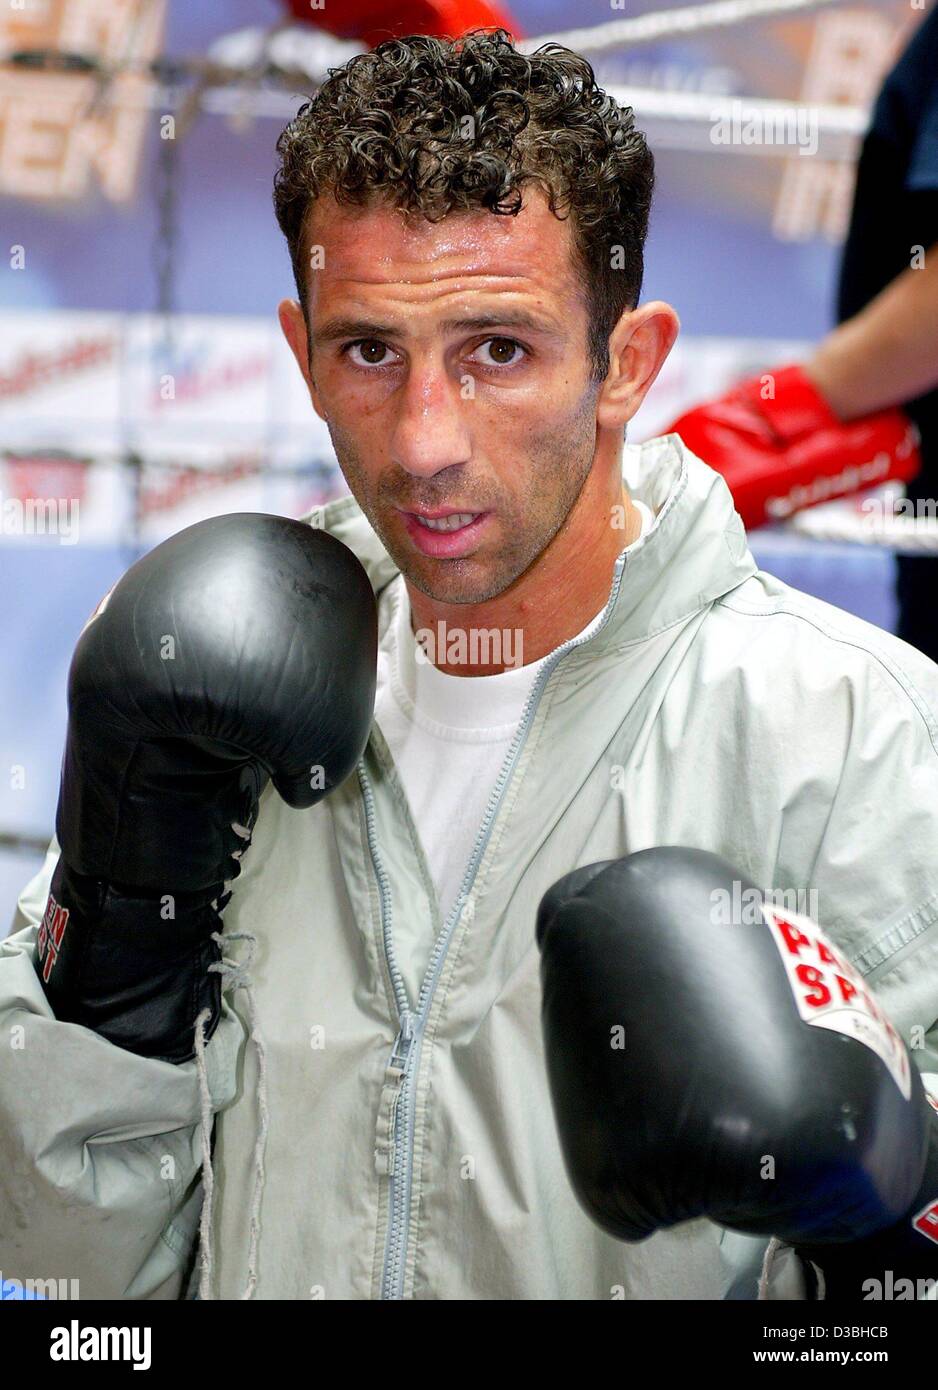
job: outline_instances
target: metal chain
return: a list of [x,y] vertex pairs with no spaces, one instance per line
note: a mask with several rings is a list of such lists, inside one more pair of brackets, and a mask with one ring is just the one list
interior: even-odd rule
[[160,344],[162,361],[168,365],[172,363],[174,342],[175,283],[178,246],[178,204],[179,170],[178,146],[175,129],[170,130],[168,139],[162,127],[166,115],[175,120],[172,112],[161,114],[154,184],[157,218],[156,235],[153,250],[157,292],[156,310],[160,318]]
[[[180,168],[174,77],[179,75],[167,70],[166,108],[158,114],[157,147],[153,185],[156,210],[156,231],[153,246],[153,261],[156,285],[156,308],[158,327],[151,343],[150,367],[158,378],[176,372],[176,282],[179,242],[179,205],[178,201]],[[134,494],[131,507],[132,544],[139,549],[142,521],[142,468],[136,467],[130,470]]]

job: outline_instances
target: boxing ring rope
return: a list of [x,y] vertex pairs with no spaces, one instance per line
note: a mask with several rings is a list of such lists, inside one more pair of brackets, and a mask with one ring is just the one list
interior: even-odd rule
[[519,40],[516,44],[518,50],[529,54],[545,43],[558,43],[584,54],[605,51],[623,46],[634,46],[676,36],[687,37],[716,28],[736,25],[745,21],[795,13],[801,14],[840,3],[845,0],[716,0],[707,4],[687,6],[667,11],[653,12],[632,18],[610,21],[604,24]]
[[902,555],[938,555],[938,498],[930,516],[908,516],[895,511],[903,496],[901,485],[885,484],[875,495],[859,494],[828,504],[805,508],[793,514],[782,527],[783,531],[819,542],[833,544],[846,544],[887,549]]
[[[782,142],[763,141],[751,144],[715,145],[709,135],[715,122],[755,120],[766,129],[781,129],[791,125],[798,112],[810,111],[818,140],[817,157],[844,162],[855,157],[857,144],[869,121],[868,107],[810,103],[786,99],[722,94],[667,92],[662,89],[606,83],[603,88],[621,106],[631,108],[651,143],[691,152],[703,150],[789,159],[792,147]],[[244,86],[233,72],[226,80],[199,86],[197,102],[181,85],[163,84],[116,95],[114,106],[174,111],[183,96],[184,114],[177,119],[177,133],[184,134],[195,107],[204,114],[238,120],[273,119],[285,122],[294,117],[301,97],[281,89]],[[303,79],[314,91],[317,79],[305,75]],[[181,80],[186,71],[181,68],[173,74]],[[280,75],[285,82],[290,76],[283,70]]]

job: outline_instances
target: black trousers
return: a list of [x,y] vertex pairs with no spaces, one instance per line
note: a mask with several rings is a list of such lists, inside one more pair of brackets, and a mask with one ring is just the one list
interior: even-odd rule
[[[898,602],[897,635],[938,663],[938,551],[934,556],[896,556],[897,571],[896,594]],[[922,436],[923,467],[920,475],[906,486],[906,496],[913,500],[931,504],[929,509],[922,512],[923,516],[934,516],[938,510],[938,430],[933,418],[917,420]]]

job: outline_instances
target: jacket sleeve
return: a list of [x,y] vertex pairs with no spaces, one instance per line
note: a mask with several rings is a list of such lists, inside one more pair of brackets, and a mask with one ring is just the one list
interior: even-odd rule
[[[742,824],[723,852],[767,892],[780,894],[775,904],[811,916],[855,966],[906,1043],[912,1061],[922,1073],[938,1072],[938,667],[908,645],[852,617],[787,595],[771,626],[777,655],[760,650],[764,663],[750,679],[738,725],[752,741],[742,745],[746,771],[739,776],[753,798],[727,824]],[[754,1297],[767,1242],[725,1235],[721,1247],[731,1273],[729,1297]],[[809,1287],[799,1294],[789,1292],[800,1256],[781,1245],[767,1268],[764,1298],[812,1297]]]
[[858,969],[908,1046],[912,1059],[923,1073],[938,1072],[938,667],[903,643],[884,645],[882,662],[869,663],[864,680],[847,684],[853,717],[844,721],[839,734],[832,719],[820,733],[834,744],[838,781],[831,800],[823,808],[823,826],[804,875],[807,886],[816,891],[818,922]]
[[[201,1137],[199,1087],[195,1060],[179,1066],[140,1057],[113,1045],[87,1028],[55,1020],[35,970],[36,937],[59,849],[54,839],[41,870],[20,895],[12,935],[0,942],[0,1240],[0,1279],[19,1282],[73,1280],[72,1295],[85,1299],[172,1299],[181,1297],[196,1238],[201,1207]],[[236,1014],[224,1003],[222,1018],[206,1050],[207,1080],[214,1112],[234,1098],[237,1060],[245,1031]]]
[[[857,968],[907,1045],[912,1062],[924,1074],[938,1072],[938,667],[914,649],[890,637],[881,635],[858,679],[841,681],[841,697],[848,701],[848,715],[820,707],[813,737],[829,740],[838,778],[831,800],[824,803],[822,829],[811,854],[803,885],[816,892],[817,910],[811,914]],[[814,767],[824,767],[819,751],[814,756]],[[808,778],[803,801],[810,801]]]

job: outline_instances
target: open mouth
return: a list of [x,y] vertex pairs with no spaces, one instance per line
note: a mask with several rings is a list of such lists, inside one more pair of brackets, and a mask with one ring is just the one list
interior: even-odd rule
[[451,532],[461,529],[476,519],[481,513],[463,512],[465,513],[455,513],[447,517],[432,519],[413,514],[418,523],[427,529],[438,532]]
[[444,558],[452,558],[463,554],[476,544],[491,515],[487,512],[460,512],[437,518],[425,518],[409,512],[403,512],[404,523],[411,538],[423,554]]

